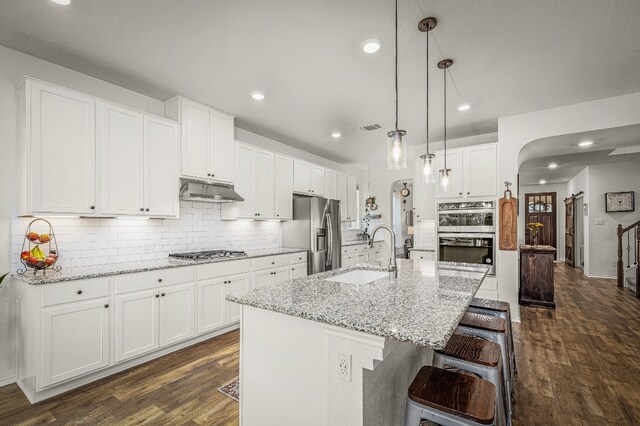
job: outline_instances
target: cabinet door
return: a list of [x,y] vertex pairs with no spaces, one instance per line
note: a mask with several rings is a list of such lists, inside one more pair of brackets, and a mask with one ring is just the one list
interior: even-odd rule
[[357,216],[357,187],[356,178],[349,175],[347,178],[347,218],[350,222],[356,220]]
[[468,197],[491,197],[496,195],[497,180],[496,169],[497,161],[496,144],[485,144],[482,145],[466,147],[463,149],[464,179],[464,195]]
[[307,263],[303,263],[301,264],[292,265],[291,268],[290,279],[295,279],[307,276]]
[[350,256],[346,255],[342,255],[341,263],[341,267],[346,267],[351,266],[350,263]]
[[354,266],[358,264],[360,261],[360,255],[358,254],[352,254],[350,255],[349,256],[349,264],[350,266]]
[[192,177],[204,179],[210,179],[211,177],[209,150],[210,142],[210,107],[185,99],[181,99],[181,117],[182,137],[181,141],[182,151],[182,166],[181,175],[187,177]]
[[210,113],[211,139],[210,152],[211,170],[212,178],[217,181],[232,183],[235,181],[235,163],[228,160],[235,157],[235,140],[234,117],[219,113],[211,109]]
[[274,269],[272,271],[271,281],[270,285],[275,286],[275,285],[279,285],[285,282],[289,279],[288,268],[289,267],[284,267],[280,268]]
[[176,217],[179,213],[179,166],[178,162],[179,140],[179,125],[169,121],[151,117],[145,117],[145,199],[144,203],[146,215],[157,217]]
[[[250,290],[250,274],[242,274],[229,277],[226,279],[225,292],[225,297],[228,295],[239,295]],[[240,320],[241,306],[236,303],[229,302],[225,300],[226,307],[225,312],[225,323],[229,324],[237,322]]]
[[160,295],[159,320],[159,345],[160,347],[172,344],[195,336],[195,315],[196,311],[194,301],[194,286],[191,282],[190,284],[168,287],[159,289]]
[[198,334],[202,334],[222,327],[225,323],[225,302],[224,298],[225,294],[225,284],[226,278],[215,279],[198,282]]
[[369,261],[369,252],[363,252],[365,253],[360,253],[358,256],[358,262],[361,263],[365,263]]
[[156,289],[117,297],[115,305],[115,351],[116,363],[151,351],[158,348],[158,303],[159,293]]
[[[440,185],[440,175],[438,172],[438,183],[437,198],[463,198],[463,174],[467,171],[463,169],[462,150],[457,148],[455,149],[447,150],[447,168],[451,170],[449,180],[450,183],[448,191],[442,191]],[[440,151],[436,154],[437,158],[438,170],[444,169],[444,151]]]
[[31,182],[31,211],[39,213],[67,213],[89,215],[96,213],[96,146],[95,123],[95,104],[93,98],[65,90],[33,83],[31,89],[31,165],[29,178]]
[[337,192],[337,173],[336,171],[325,169],[325,198],[330,199],[334,199],[334,200],[338,199]]
[[310,183],[311,175],[311,166],[309,163],[299,160],[294,160],[294,191],[302,193],[310,193],[311,189]]
[[311,165],[310,174],[310,190],[313,195],[324,196],[325,194],[325,170],[323,167],[315,165]]
[[275,155],[275,217],[278,219],[292,219],[293,213],[293,161],[291,158],[279,155]]
[[38,388],[44,387],[109,366],[109,347],[110,339],[109,316],[109,299],[103,299],[95,301],[44,309],[42,313],[43,335],[42,368],[42,381]]
[[340,211],[341,221],[348,221],[348,179],[346,174],[342,173],[338,173],[337,180],[337,196],[340,203]]
[[414,205],[415,219],[419,221],[435,219],[435,183],[424,183],[423,166],[422,160],[418,158],[416,161],[414,180]]
[[255,177],[254,150],[252,147],[242,144],[236,144],[236,166],[238,173],[236,177],[235,190],[238,194],[244,198],[244,202],[238,202],[238,216],[254,218],[256,214],[254,199],[255,195]]
[[253,289],[263,287],[269,286],[271,282],[272,270],[264,270],[253,273],[252,281],[252,285]]
[[264,219],[274,218],[275,214],[275,185],[274,154],[268,151],[256,150],[254,155],[255,167],[255,181],[254,188],[255,204],[254,208],[259,218]]
[[96,105],[98,112],[98,145],[100,149],[101,189],[101,210],[103,214],[122,215],[144,215],[144,118],[143,114],[98,101]]

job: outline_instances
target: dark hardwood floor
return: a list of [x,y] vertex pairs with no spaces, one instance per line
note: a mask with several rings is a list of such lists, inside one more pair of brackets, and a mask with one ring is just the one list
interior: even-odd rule
[[516,398],[514,424],[520,426],[547,425],[640,425],[640,302],[629,290],[617,288],[614,280],[585,278],[579,271],[562,264],[555,264],[555,289],[556,311],[543,308],[521,307],[521,323],[514,326],[515,343],[519,374],[516,378]]
[[36,425],[48,423],[56,424],[97,425],[238,425],[238,403],[217,391],[218,387],[236,377],[239,370],[239,331],[234,331],[165,356],[32,406],[15,384],[0,388],[0,425]]
[[[516,377],[516,396],[514,424],[518,426],[551,425],[640,425],[640,301],[627,290],[617,288],[613,280],[586,279],[574,269],[556,263],[556,309],[522,307],[522,323],[514,326],[519,373]],[[122,424],[229,425],[238,423],[238,403],[218,392],[216,388],[238,376],[239,333],[235,331],[166,356],[44,402],[31,406],[15,384],[0,388],[0,425],[73,424],[108,425]]]

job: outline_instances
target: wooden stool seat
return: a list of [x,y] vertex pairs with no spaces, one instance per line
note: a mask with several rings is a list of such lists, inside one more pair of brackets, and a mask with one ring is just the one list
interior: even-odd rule
[[441,369],[431,366],[425,366],[420,369],[409,388],[408,395],[412,401],[427,407],[481,424],[493,424],[495,415],[496,388],[492,383],[475,377]]
[[444,349],[436,351],[439,354],[455,358],[467,362],[492,367],[496,367],[499,365],[501,356],[501,347],[496,343],[475,337],[454,334],[449,340]]
[[488,299],[478,298],[473,298],[469,306],[488,310],[502,312],[509,312],[510,308],[509,303],[505,302],[492,300]]
[[458,324],[461,326],[479,329],[497,333],[505,333],[507,328],[506,320],[502,318],[474,313],[466,312],[461,320]]

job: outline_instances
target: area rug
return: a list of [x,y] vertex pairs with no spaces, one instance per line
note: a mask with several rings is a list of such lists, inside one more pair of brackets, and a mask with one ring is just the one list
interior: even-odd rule
[[239,380],[237,378],[221,386],[217,390],[228,397],[233,399],[239,402],[240,394]]

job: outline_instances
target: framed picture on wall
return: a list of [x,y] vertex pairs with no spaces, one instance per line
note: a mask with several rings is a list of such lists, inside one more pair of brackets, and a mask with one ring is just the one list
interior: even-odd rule
[[635,211],[634,191],[627,191],[625,192],[614,192],[606,193],[605,195],[606,213],[621,212],[631,212]]

